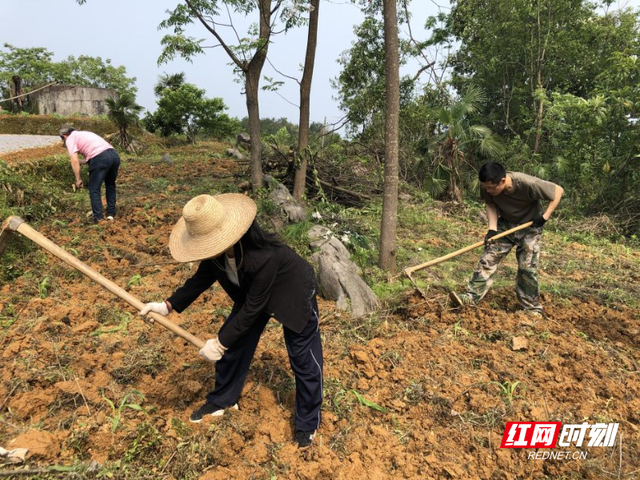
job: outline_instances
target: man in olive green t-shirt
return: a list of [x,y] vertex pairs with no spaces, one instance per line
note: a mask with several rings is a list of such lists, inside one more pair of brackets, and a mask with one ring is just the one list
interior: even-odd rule
[[[515,247],[518,264],[516,291],[520,305],[526,311],[538,316],[543,312],[539,300],[539,289],[537,271],[541,242],[542,227],[557,207],[564,192],[560,186],[523,173],[507,172],[503,165],[496,162],[488,162],[481,167],[479,174],[481,185],[481,197],[485,202],[489,228],[485,238],[485,249],[467,288],[467,292],[463,294],[451,293],[451,299],[455,306],[475,305],[485,296],[493,282],[492,277],[503,258]],[[496,240],[490,239],[498,233],[533,220],[532,226]],[[542,211],[541,200],[549,201],[546,211]]]

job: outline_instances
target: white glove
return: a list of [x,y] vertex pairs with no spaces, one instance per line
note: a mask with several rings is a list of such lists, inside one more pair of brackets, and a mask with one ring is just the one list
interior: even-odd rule
[[220,342],[217,337],[212,339],[207,340],[203,348],[199,351],[199,355],[204,359],[212,363],[217,361],[221,359],[227,349]]
[[148,313],[153,312],[157,313],[166,317],[169,313],[169,309],[165,302],[151,302],[147,303],[139,313],[142,316],[146,316]]

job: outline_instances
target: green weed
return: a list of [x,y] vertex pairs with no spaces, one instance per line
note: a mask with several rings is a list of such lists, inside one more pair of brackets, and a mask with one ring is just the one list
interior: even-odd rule
[[137,426],[137,436],[127,450],[123,459],[125,463],[130,463],[136,460],[141,460],[146,464],[154,463],[154,459],[150,456],[162,442],[163,436],[154,426],[145,422]]
[[74,453],[74,457],[81,460],[87,458],[88,454],[85,450],[89,442],[89,434],[87,430],[78,431],[74,430],[71,436],[66,442],[67,448],[71,449]]
[[15,310],[15,306],[11,303],[8,303],[4,308],[0,317],[0,328],[8,328],[15,323],[17,319],[17,315]]
[[307,233],[313,225],[313,222],[308,221],[301,222],[289,225],[284,229],[282,231],[282,237],[285,242],[300,254],[307,255],[311,253],[309,245],[309,238],[307,237]]
[[141,286],[143,283],[142,278],[140,274],[136,274],[132,276],[131,276],[127,283],[127,287],[136,286]]
[[160,192],[164,191],[169,184],[171,184],[169,180],[163,177],[155,177],[150,183],[150,188],[155,191],[160,191]]
[[469,336],[469,332],[460,325],[462,321],[463,320],[460,320],[454,324],[452,328],[453,337],[456,338],[461,335],[465,336]]
[[47,276],[46,275],[38,285],[38,289],[40,298],[47,298],[47,297],[49,293],[49,277]]
[[330,408],[338,417],[345,418],[350,414],[351,406],[347,394],[347,390],[338,380],[327,378],[324,383],[324,389],[325,399],[327,397]]
[[212,314],[215,316],[223,316],[221,317],[226,318],[230,315],[231,311],[231,307],[217,307],[213,310]]
[[[150,227],[155,227],[157,224],[157,217],[153,215],[150,215],[146,212],[142,212],[146,218]],[[148,237],[147,240],[148,242],[151,237]]]
[[139,347],[128,351],[124,358],[121,366],[112,370],[111,374],[117,382],[124,385],[133,383],[141,374],[155,375],[165,369],[168,362],[163,352],[143,339],[142,344],[139,337],[138,341]]
[[551,332],[547,330],[548,331],[540,332],[542,333],[538,334],[538,338],[543,341],[547,340],[551,336]]
[[102,324],[116,324],[120,322],[124,312],[110,305],[99,304],[101,305],[97,305],[97,311],[95,315],[95,320]]
[[255,199],[261,216],[267,218],[278,215],[280,211],[279,207],[269,198],[268,194],[269,194],[268,190],[264,189],[260,189],[258,193],[257,198]]
[[[526,392],[526,385],[518,381],[512,382],[506,381],[502,383],[496,382],[492,382],[488,383],[496,385],[500,388],[500,393],[504,401],[510,406],[515,398],[521,398]],[[521,395],[516,395],[516,391],[520,387]]]
[[119,325],[113,327],[105,328],[103,324],[96,330],[89,335],[92,337],[98,337],[103,334],[109,334],[118,332],[122,331],[126,332],[128,329],[128,325],[131,320],[131,314],[125,312],[121,317]]
[[413,404],[417,404],[423,401],[428,395],[425,383],[421,381],[411,381],[408,387],[404,389],[403,397],[404,401]]
[[109,399],[104,395],[103,398],[111,408],[112,412],[112,416],[108,417],[111,422],[111,430],[114,434],[121,422],[124,408],[128,408],[137,411],[141,411],[145,413],[149,413],[149,410],[144,409],[140,404],[127,403],[127,400],[134,395],[140,397],[140,403],[144,402],[145,398],[144,394],[137,390],[133,390],[127,393],[122,399],[117,407],[114,402]]
[[388,409],[381,406],[374,402],[367,399],[355,390],[349,390],[356,398],[359,403],[363,406],[382,412],[388,412]]
[[402,425],[398,420],[395,414],[392,417],[393,428],[394,426],[393,432],[396,437],[401,444],[406,444],[412,439],[413,435],[411,428],[407,425]]

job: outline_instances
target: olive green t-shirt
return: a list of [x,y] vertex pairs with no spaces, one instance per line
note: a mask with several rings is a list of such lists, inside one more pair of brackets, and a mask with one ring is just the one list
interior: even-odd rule
[[512,180],[512,190],[507,194],[505,189],[498,196],[493,196],[488,193],[485,188],[481,186],[481,198],[488,204],[495,204],[498,208],[499,216],[512,223],[521,224],[532,220],[543,211],[539,200],[545,200],[552,201],[555,197],[555,192],[556,184],[523,173],[515,172],[507,172],[507,174]]

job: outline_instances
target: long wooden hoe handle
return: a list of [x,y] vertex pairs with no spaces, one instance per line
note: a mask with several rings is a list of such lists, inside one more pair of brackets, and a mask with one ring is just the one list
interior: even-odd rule
[[[411,274],[414,272],[445,261],[465,253],[469,251],[484,245],[484,241],[480,241],[451,253],[413,267],[404,268],[404,273],[411,279]],[[517,231],[530,227],[534,223],[530,221],[523,224],[495,235],[491,239],[492,241],[506,236]]]
[[[0,255],[6,245],[10,231],[17,231],[60,259],[85,275],[138,310],[141,310],[145,304],[135,297],[113,282],[109,280],[75,257],[67,252],[38,232],[32,228],[20,218],[15,216],[11,216],[3,223],[0,235]],[[152,312],[149,315],[153,320],[195,346],[202,349],[204,342],[198,338],[173,323],[161,315]]]

